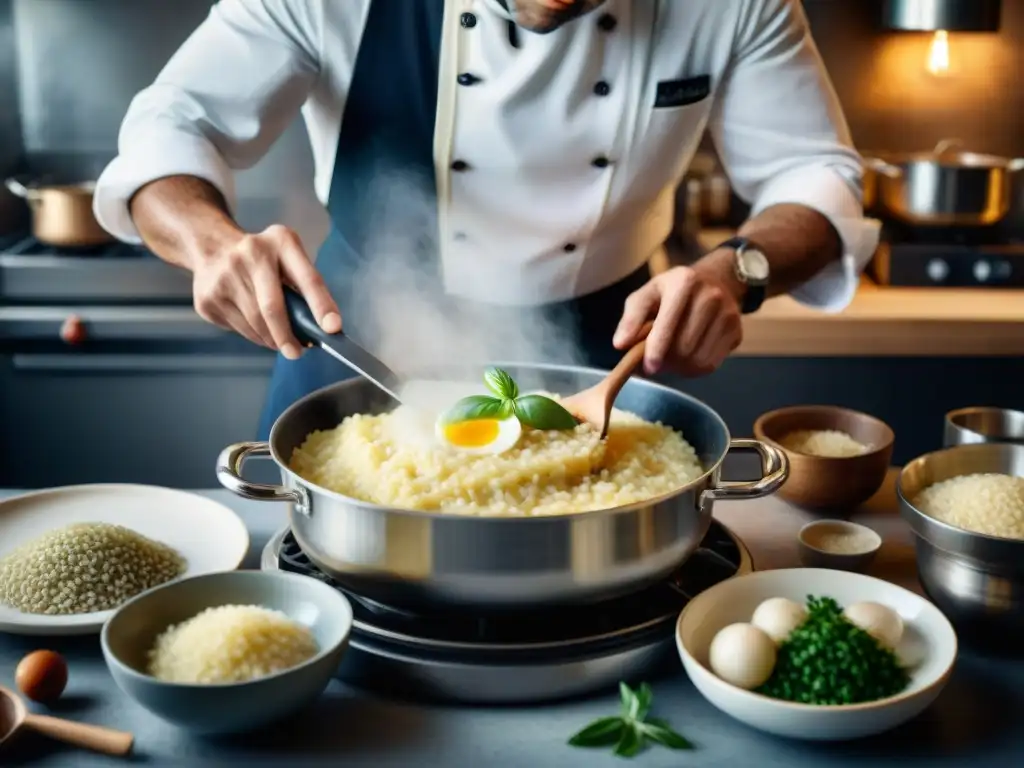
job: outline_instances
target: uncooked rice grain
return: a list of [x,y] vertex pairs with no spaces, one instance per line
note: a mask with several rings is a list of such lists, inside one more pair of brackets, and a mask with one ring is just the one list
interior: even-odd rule
[[346,496],[394,508],[480,516],[536,516],[575,513],[641,502],[678,490],[701,476],[704,471],[693,447],[678,432],[665,425],[648,422],[633,414],[614,409],[607,441],[600,441],[599,429],[584,423],[569,431],[524,429],[517,446],[500,455],[470,455],[432,441],[420,442],[403,438],[403,406],[385,415],[350,415],[335,429],[313,432],[293,453],[289,467],[308,482]]
[[912,504],[920,511],[938,520],[965,530],[997,537],[1024,540],[1024,478],[996,473],[964,475],[941,481],[926,488],[913,499]]
[[206,609],[190,619],[167,629],[159,636],[149,654],[149,674],[161,681],[190,684],[218,684],[247,682],[295,667],[314,657],[319,651],[317,642],[309,629],[281,612],[254,605],[225,605]]
[[0,602],[25,613],[55,615],[70,615],[113,609],[141,592],[176,578],[185,571],[186,563],[183,557],[171,547],[148,538],[126,527],[104,523],[76,523],[49,532],[20,546],[0,560]]
[[855,440],[852,436],[845,432],[837,430],[799,430],[785,434],[778,442],[783,448],[798,453],[821,457],[834,458],[847,458],[862,455],[868,451],[869,447]]

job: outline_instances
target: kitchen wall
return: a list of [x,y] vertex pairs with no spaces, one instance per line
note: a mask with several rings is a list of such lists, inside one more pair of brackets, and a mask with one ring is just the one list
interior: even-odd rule
[[[12,0],[0,0],[0,178],[4,177],[21,163],[23,144],[18,106],[18,92],[15,37]],[[24,208],[9,196],[0,193],[0,232],[14,228],[25,220]]]
[[[118,127],[133,95],[149,84],[176,48],[205,17],[212,3],[208,0],[12,0],[16,31],[19,103],[27,166],[34,172],[70,174],[94,178],[115,153]],[[295,228],[313,248],[326,232],[326,217],[313,194],[311,157],[303,126],[297,121],[262,162],[239,176],[240,220],[248,227],[259,228],[279,220]]]
[[817,40],[846,111],[856,143],[863,150],[913,151],[928,148],[944,138],[958,137],[978,151],[1014,156],[1024,154],[1024,90],[1021,86],[1024,43],[1024,1],[1003,0],[1002,30],[997,34],[950,34],[951,70],[947,77],[930,76],[925,67],[930,34],[887,32],[877,29],[881,0],[806,0],[805,4]]

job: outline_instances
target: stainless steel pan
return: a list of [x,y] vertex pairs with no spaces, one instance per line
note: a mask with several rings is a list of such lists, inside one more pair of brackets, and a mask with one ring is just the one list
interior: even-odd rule
[[[357,378],[324,388],[295,403],[274,423],[269,442],[240,443],[226,448],[218,458],[217,475],[224,487],[247,499],[289,502],[291,527],[302,549],[324,572],[368,599],[399,606],[471,606],[482,609],[515,608],[603,599],[637,590],[671,573],[697,548],[710,525],[714,501],[755,499],[772,493],[785,481],[789,469],[784,453],[751,439],[731,439],[724,421],[708,405],[672,389],[634,377],[624,388],[616,405],[680,430],[696,449],[707,472],[681,490],[646,503],[579,514],[529,518],[466,517],[387,508],[349,498],[309,484],[286,467],[294,449],[314,430],[334,428],[346,416],[357,413],[380,413],[395,403],[369,381]],[[600,381],[603,371],[567,366],[503,364],[523,387],[565,393],[578,392]],[[761,455],[762,478],[749,482],[722,482],[721,465],[729,450],[753,450]],[[282,485],[255,484],[242,479],[242,467],[247,458],[270,456],[282,471]]]
[[93,213],[94,182],[82,182],[66,184],[30,183],[11,178],[4,182],[10,192],[26,201],[32,212],[33,234],[39,241],[56,247],[89,247],[111,242],[114,238],[100,226]]
[[933,151],[914,154],[865,157],[865,208],[907,224],[927,226],[986,226],[999,223],[1009,211],[1011,203],[1012,176],[1024,168],[1024,159],[1011,159],[962,151],[960,140],[951,139],[939,143]]

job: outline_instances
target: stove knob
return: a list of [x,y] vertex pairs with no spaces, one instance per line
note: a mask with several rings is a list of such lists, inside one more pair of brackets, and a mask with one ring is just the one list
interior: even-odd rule
[[996,263],[996,274],[998,279],[1003,280],[1009,279],[1012,275],[1012,266],[1010,262],[1005,260],[1001,260]]
[[943,282],[949,274],[949,266],[943,259],[934,258],[929,261],[926,266],[926,270],[929,278],[935,282]]
[[980,283],[984,283],[988,281],[992,273],[992,266],[988,261],[980,260],[975,263],[973,269],[973,273],[976,280]]
[[62,324],[60,330],[60,337],[66,344],[73,345],[79,345],[86,341],[86,330],[83,322],[78,316],[69,316]]

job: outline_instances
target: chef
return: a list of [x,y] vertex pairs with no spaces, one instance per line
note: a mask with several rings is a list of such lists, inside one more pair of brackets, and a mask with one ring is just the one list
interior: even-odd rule
[[[861,165],[798,0],[220,0],[150,86],[133,99],[119,136],[119,153],[99,179],[94,210],[103,226],[123,241],[143,242],[164,260],[193,271],[195,308],[203,318],[281,352],[261,426],[264,437],[280,412],[298,398],[339,378],[339,365],[324,354],[302,354],[283,310],[281,284],[291,284],[305,297],[326,332],[340,331],[348,300],[359,295],[361,267],[374,258],[373,235],[405,224],[367,191],[387,177],[422,192],[437,230],[424,257],[431,278],[423,289],[443,303],[487,308],[486,312],[556,316],[574,324],[589,362],[607,368],[653,319],[644,364],[649,375],[668,368],[689,375],[713,372],[742,340],[741,315],[756,311],[767,297],[787,292],[809,306],[836,312],[847,305],[875,243],[860,204]],[[257,163],[301,110],[316,163],[315,188],[330,215],[331,231],[314,262],[294,232],[280,224],[252,233],[235,223],[235,172]],[[652,274],[648,265],[672,231],[674,193],[706,129],[710,132],[737,194],[753,203],[752,216],[739,233],[692,264]]]

